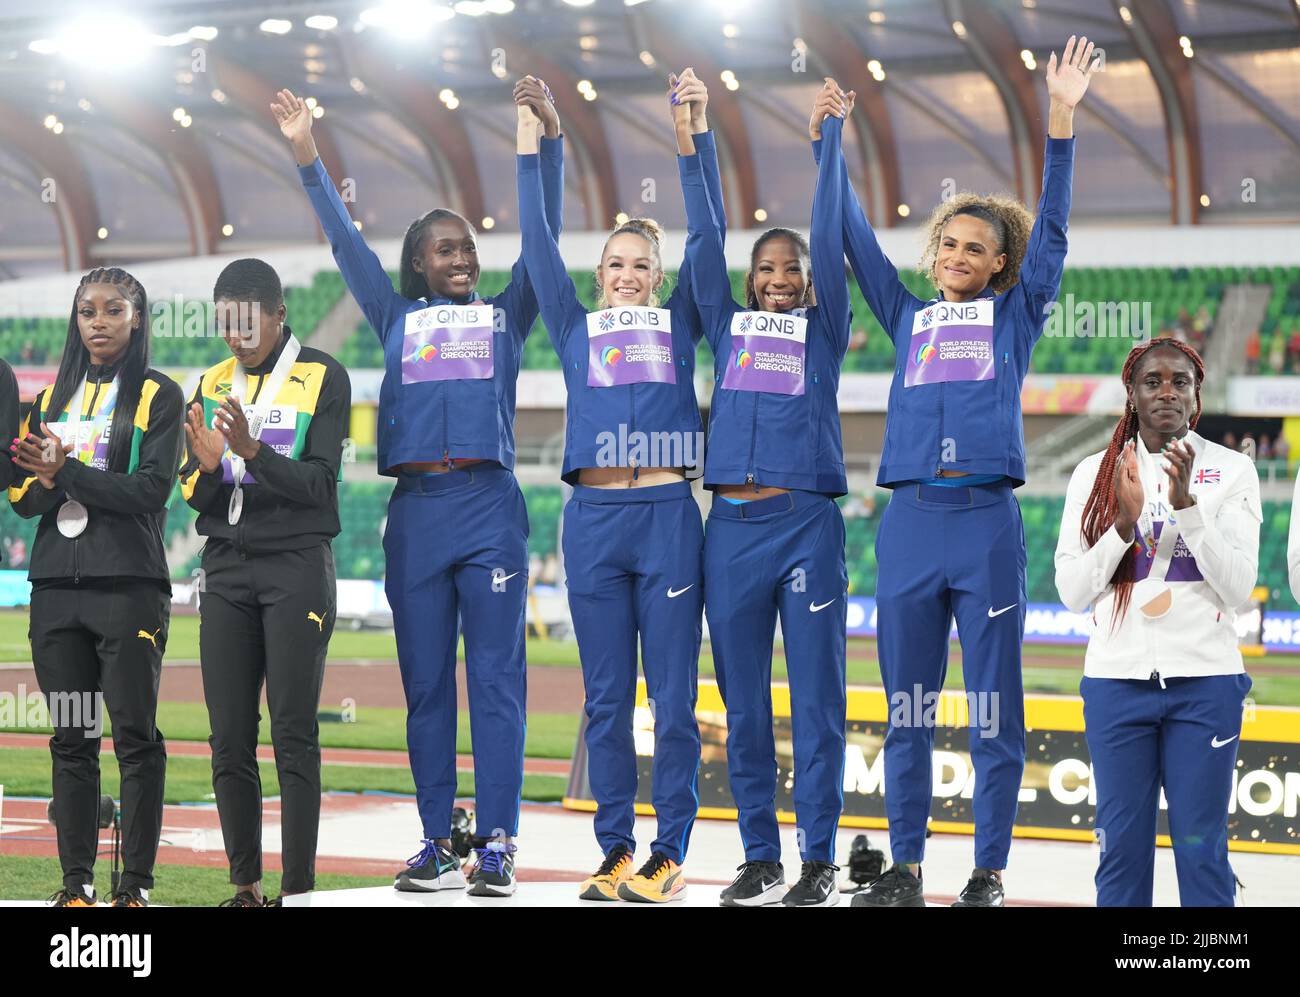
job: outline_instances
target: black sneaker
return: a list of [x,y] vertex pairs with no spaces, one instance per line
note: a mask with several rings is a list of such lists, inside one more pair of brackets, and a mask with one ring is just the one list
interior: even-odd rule
[[407,867],[395,877],[394,889],[404,892],[434,892],[447,889],[463,889],[466,885],[459,857],[431,839],[423,839],[423,849],[407,861]]
[[252,891],[244,890],[238,892],[232,897],[225,900],[218,904],[219,907],[258,907],[269,906],[264,900],[259,900]]
[[77,889],[65,886],[47,899],[47,905],[53,907],[92,907],[97,905],[93,887],[88,887]]
[[125,887],[112,894],[109,900],[109,907],[145,907],[149,905],[148,895],[149,890],[138,887]]
[[739,873],[733,882],[720,892],[720,905],[734,907],[755,907],[779,903],[787,891],[782,864],[774,862],[750,861],[738,866]]
[[476,848],[478,860],[474,870],[472,885],[468,895],[477,896],[500,897],[512,895],[516,889],[514,853],[517,847],[512,844],[502,842],[490,841],[485,846]]
[[831,863],[813,861],[804,861],[800,878],[796,884],[788,890],[781,902],[784,907],[829,907],[839,903],[839,893],[835,875],[839,868]]
[[851,906],[858,907],[924,907],[923,884],[918,867],[918,874],[912,875],[904,865],[894,864],[882,875],[873,881],[862,891],[854,895]]
[[1000,873],[994,870],[976,867],[973,871],[972,876],[952,907],[1004,907],[1004,893]]

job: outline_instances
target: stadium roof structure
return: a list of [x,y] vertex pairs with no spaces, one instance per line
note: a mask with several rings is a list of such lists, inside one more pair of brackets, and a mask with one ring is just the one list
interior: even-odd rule
[[1300,216],[1300,0],[552,0],[269,0],[132,0],[117,18],[106,5],[50,0],[39,5],[3,3],[0,14],[0,277],[121,260],[173,257],[318,240],[320,234],[267,105],[280,86],[311,97],[320,111],[314,134],[334,179],[353,181],[355,216],[369,234],[400,236],[412,219],[438,204],[454,208],[485,228],[514,228],[512,83],[525,72],[544,77],[556,97],[567,148],[566,226],[604,230],[619,212],[656,215],[671,228],[684,224],[665,91],[667,74],[689,64],[707,84],[731,219],[741,228],[761,223],[806,226],[813,176],[805,126],[814,90],[828,74],[859,94],[845,142],[852,176],[871,220],[879,227],[914,224],[952,189],[1008,190],[1030,202],[1037,196],[1047,110],[1041,75],[1050,52],[1075,31],[1097,42],[1106,60],[1075,120],[1080,142],[1073,217],[1163,224],[1295,222]]

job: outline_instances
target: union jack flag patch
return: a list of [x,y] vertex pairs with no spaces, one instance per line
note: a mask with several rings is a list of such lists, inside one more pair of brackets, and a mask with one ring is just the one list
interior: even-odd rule
[[1220,482],[1220,469],[1216,468],[1203,468],[1198,470],[1193,479],[1196,484],[1211,484]]

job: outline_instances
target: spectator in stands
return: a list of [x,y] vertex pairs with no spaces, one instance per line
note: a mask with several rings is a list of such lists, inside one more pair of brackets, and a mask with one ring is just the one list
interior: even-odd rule
[[1273,447],[1273,453],[1274,459],[1282,463],[1284,470],[1289,464],[1290,445],[1288,436],[1284,432],[1278,434]]
[[1260,333],[1257,327],[1252,329],[1247,338],[1246,349],[1246,374],[1251,375],[1259,374],[1260,366],[1261,342]]
[[337,596],[332,541],[340,531],[337,486],[352,406],[348,373],[331,355],[300,343],[287,324],[282,285],[276,270],[260,259],[241,259],[224,267],[213,289],[217,327],[233,355],[203,372],[187,410],[187,447],[180,473],[182,497],[198,512],[196,532],[207,539],[203,547],[200,646],[202,678],[211,731],[213,785],[234,893],[222,906],[253,907],[268,905],[262,891],[262,789],[256,754],[261,690],[265,687],[281,794],[281,897],[313,890],[320,807],[320,745],[316,720],[328,646],[335,625]]
[[1269,366],[1273,374],[1279,375],[1283,372],[1286,355],[1286,345],[1282,333],[1278,330],[1273,333],[1270,341]]
[[[293,150],[301,182],[322,225],[345,282],[384,348],[385,370],[378,407],[378,468],[397,480],[387,512],[385,590],[391,608],[408,714],[408,744],[423,835],[421,850],[396,874],[393,888],[414,893],[466,888],[466,878],[449,839],[456,786],[456,697],[457,620],[464,634],[477,789],[477,867],[471,893],[499,897],[515,892],[515,852],[523,777],[526,695],[527,508],[514,473],[516,384],[525,341],[538,315],[537,299],[521,257],[502,292],[483,301],[476,293],[480,270],[476,231],[465,217],[439,207],[412,221],[402,242],[398,291],[356,226],[319,157],[311,134],[312,114],[305,101],[284,89],[271,108]],[[543,82],[530,77],[516,85],[545,122],[541,166],[546,224],[557,236],[562,226],[562,147],[558,116]]]
[[[183,404],[179,386],[149,366],[148,302],[144,288],[132,275],[117,267],[86,273],[77,288],[56,381],[39,392],[12,450],[18,471],[8,496],[20,517],[40,517],[27,574],[32,582],[30,633],[34,671],[45,696],[103,697],[113,727],[113,747],[120,766],[123,872],[110,901],[113,906],[146,907],[162,825],[166,751],[156,720],[159,684],[170,615],[172,589],[160,525],[177,473]],[[100,737],[80,717],[52,718],[53,801],[64,887],[51,899],[54,906],[93,906],[100,795]]]
[[6,555],[5,562],[8,568],[15,569],[25,566],[27,553],[25,539],[21,537],[6,537],[4,543]]
[[1300,372],[1300,324],[1292,328],[1288,341],[1287,351],[1288,353],[1288,368],[1291,373],[1295,373]]
[[1266,434],[1262,434],[1257,447],[1256,456],[1258,461],[1270,461],[1273,457],[1273,449],[1270,437]]
[[1224,433],[1222,445],[1227,448],[1235,451],[1238,447],[1237,438],[1233,432],[1228,431]]
[[1248,598],[1257,578],[1261,512],[1259,478],[1249,458],[1196,435],[1205,367],[1196,351],[1179,343],[1156,341],[1131,351],[1121,374],[1129,402],[1106,450],[1083,460],[1069,482],[1055,558],[1057,588],[1066,607],[1092,620],[1081,690],[1097,805],[1095,828],[1103,846],[1095,879],[1098,906],[1151,906],[1156,832],[1161,790],[1166,800],[1181,902],[1184,906],[1233,906],[1236,880],[1228,860],[1228,814],[1244,699],[1251,686],[1237,643],[1234,613]]
[[34,365],[42,361],[38,359],[32,340],[25,340],[20,350],[19,360],[21,365]]

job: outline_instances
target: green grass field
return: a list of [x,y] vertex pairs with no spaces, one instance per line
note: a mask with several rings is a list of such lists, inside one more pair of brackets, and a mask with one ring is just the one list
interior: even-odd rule
[[[214,906],[233,895],[226,869],[167,864],[156,869],[156,886],[150,895],[151,903],[170,906]],[[28,899],[48,896],[61,885],[62,877],[58,858],[6,856],[0,864],[0,899]],[[329,890],[392,885],[392,878],[328,874],[317,874],[316,889]],[[96,892],[105,897],[111,885],[106,862],[99,862]],[[280,872],[267,872],[263,881],[263,889],[267,896],[273,897],[279,894]]]
[[[1055,659],[1069,664],[1066,668],[1027,664],[1023,671],[1025,692],[1061,694],[1077,694],[1083,659],[1082,646],[1047,644],[1025,644],[1025,657]],[[1247,670],[1260,663],[1271,669],[1287,669],[1285,674],[1256,675],[1253,696],[1259,705],[1300,705],[1300,655],[1271,654],[1262,659],[1247,659]],[[396,661],[396,645],[391,632],[338,630],[331,639],[330,656],[332,660]],[[0,662],[30,662],[26,609],[0,610]],[[579,667],[577,644],[570,641],[554,641],[529,638],[526,657],[530,666]],[[198,660],[198,617],[176,616],[171,621],[167,653],[168,660]],[[850,641],[847,678],[851,684],[879,686],[881,681],[872,641]],[[958,644],[952,644],[945,688],[961,689],[962,654]],[[773,679],[787,679],[786,661],[781,647],[775,649],[773,659]],[[700,657],[700,676],[711,677],[714,673],[713,657],[706,643]],[[855,657],[855,652],[864,648],[873,653]],[[349,743],[341,746],[372,746]]]

